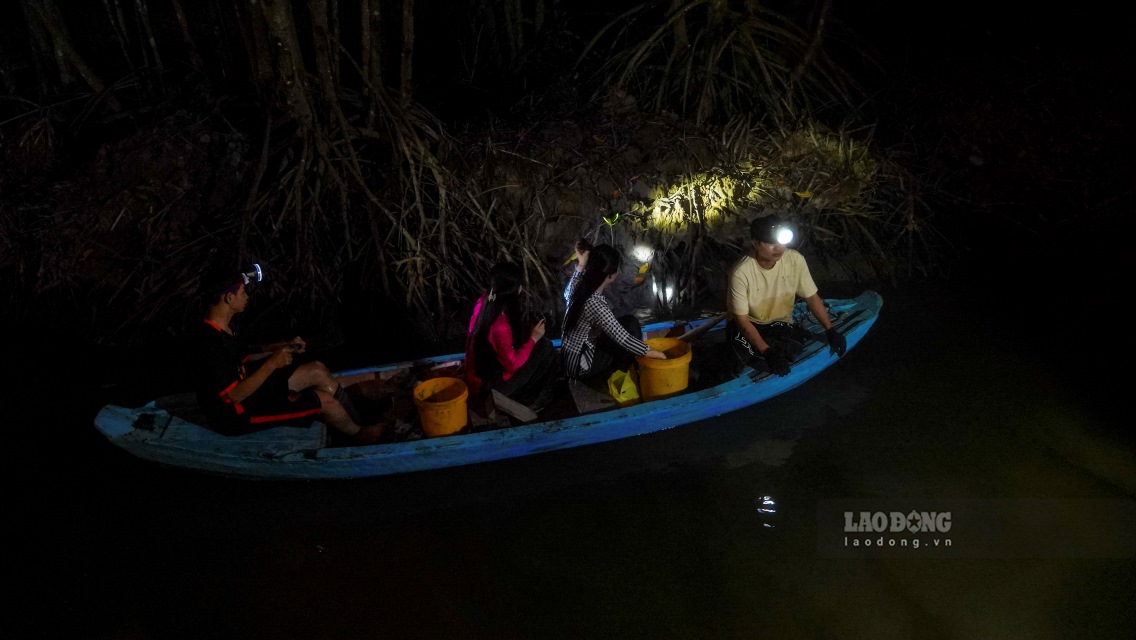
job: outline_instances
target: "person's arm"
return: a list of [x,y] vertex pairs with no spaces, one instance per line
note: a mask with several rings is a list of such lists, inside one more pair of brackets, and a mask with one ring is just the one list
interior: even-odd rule
[[645,356],[655,359],[666,359],[665,354],[650,347],[640,339],[628,333],[615,317],[607,305],[590,297],[585,306],[585,311],[594,317],[602,332],[627,351],[638,356]]
[[738,329],[751,345],[758,349],[758,353],[763,353],[770,348],[752,322],[749,315],[749,284],[746,278],[738,271],[731,272],[729,287],[729,297],[727,301],[727,306],[734,319]]
[[477,300],[472,311],[468,328],[468,332],[469,336],[472,336],[481,310],[486,300],[487,295],[483,294]]
[[586,266],[588,258],[590,254],[590,245],[583,240],[576,242],[575,248],[576,254],[576,264],[573,272],[566,286],[564,293],[564,299],[567,304],[571,304],[571,299],[575,289]]
[[582,238],[575,243],[576,258],[577,262],[576,267],[576,271],[581,272],[585,269],[590,254],[591,244]]
[[233,403],[241,403],[258,390],[273,371],[292,363],[293,353],[289,348],[282,348],[272,353],[268,360],[250,375],[222,394],[228,396]]
[[[512,328],[503,314],[500,319],[491,325],[488,338],[504,374],[511,376],[516,371],[525,363],[530,355],[535,344],[539,337],[530,336],[520,348],[514,348]],[[543,324],[542,328],[541,335],[543,335]]]
[[817,293],[810,296],[805,299],[806,305],[808,309],[825,330],[831,353],[839,357],[843,356],[846,351],[846,339],[839,331],[834,328],[828,315],[823,299]]
[[819,292],[814,294],[806,298],[805,301],[807,307],[811,313],[826,331],[832,329],[832,324],[825,307],[823,299],[819,296]]
[[774,374],[780,376],[787,376],[790,371],[790,364],[786,356],[778,349],[774,348],[763,339],[749,315],[749,280],[736,269],[731,275],[730,284],[730,296],[727,302],[727,306],[734,319],[739,331],[765,361],[767,365]]
[[580,280],[582,271],[578,267],[573,272],[564,290],[564,299],[566,304],[570,305],[574,291]]
[[252,350],[256,357],[250,356],[250,360],[255,360],[267,357],[277,350],[284,348],[288,348],[297,353],[302,353],[306,351],[306,342],[300,336],[296,336],[289,340],[254,346]]

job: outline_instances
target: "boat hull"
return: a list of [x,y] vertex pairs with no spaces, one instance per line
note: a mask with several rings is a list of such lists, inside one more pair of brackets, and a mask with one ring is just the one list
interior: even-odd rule
[[[150,405],[135,409],[108,405],[96,416],[95,425],[110,441],[138,457],[167,465],[227,476],[258,479],[344,479],[379,476],[480,463],[535,454],[647,434],[714,417],[748,407],[800,386],[839,360],[822,341],[810,342],[788,376],[777,377],[748,368],[738,377],[709,388],[661,400],[566,419],[448,437],[354,447],[323,447],[323,424],[307,428],[282,427],[235,438],[219,436]],[[828,300],[851,350],[874,324],[883,300],[870,290],[853,300]],[[344,372],[340,375],[377,372],[396,365]],[[428,360],[441,362],[461,356],[442,356]]]

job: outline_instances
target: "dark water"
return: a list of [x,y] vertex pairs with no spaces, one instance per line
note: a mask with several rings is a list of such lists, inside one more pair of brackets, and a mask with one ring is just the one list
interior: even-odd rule
[[[110,447],[90,426],[97,407],[131,392],[98,386],[98,368],[75,358],[76,378],[30,389],[15,424],[33,428],[30,446],[8,451],[20,472],[9,479],[10,497],[18,506],[8,525],[7,574],[17,605],[5,617],[6,637],[82,638],[637,637],[821,638],[908,637],[981,638],[1129,637],[1136,584],[1133,558],[832,558],[818,552],[818,503],[834,499],[1134,499],[1136,467],[1128,421],[1121,419],[1120,383],[1073,371],[1047,354],[1043,332],[1016,331],[1000,321],[1016,313],[942,287],[913,285],[886,291],[883,314],[865,340],[842,361],[796,390],[745,411],[647,436],[496,463],[366,480],[286,483],[234,481],[153,466]],[[763,495],[775,496],[779,514],[763,516],[755,506]],[[1025,540],[1046,534],[1035,522],[1007,533]],[[1131,536],[1104,523],[1100,535]],[[965,313],[976,305],[990,313]]]

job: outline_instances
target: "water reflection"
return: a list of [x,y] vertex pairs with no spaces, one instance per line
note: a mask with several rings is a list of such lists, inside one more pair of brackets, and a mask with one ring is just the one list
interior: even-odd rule
[[775,528],[777,520],[778,509],[776,502],[772,496],[764,495],[757,499],[757,510],[764,528]]

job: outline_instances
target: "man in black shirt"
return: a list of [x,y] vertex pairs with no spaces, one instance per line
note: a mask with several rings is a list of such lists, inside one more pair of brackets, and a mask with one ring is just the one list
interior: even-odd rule
[[365,444],[377,442],[384,431],[381,425],[361,426],[351,417],[349,397],[323,363],[316,361],[300,364],[293,364],[294,354],[303,352],[307,344],[298,336],[287,342],[263,346],[254,354],[247,343],[235,333],[231,325],[234,317],[246,310],[249,300],[247,275],[235,272],[230,275],[209,276],[202,285],[207,306],[206,315],[198,331],[195,354],[197,358],[196,382],[198,399],[214,430],[227,435],[238,435],[280,425],[307,425],[320,414],[327,425],[352,437],[355,442]]

